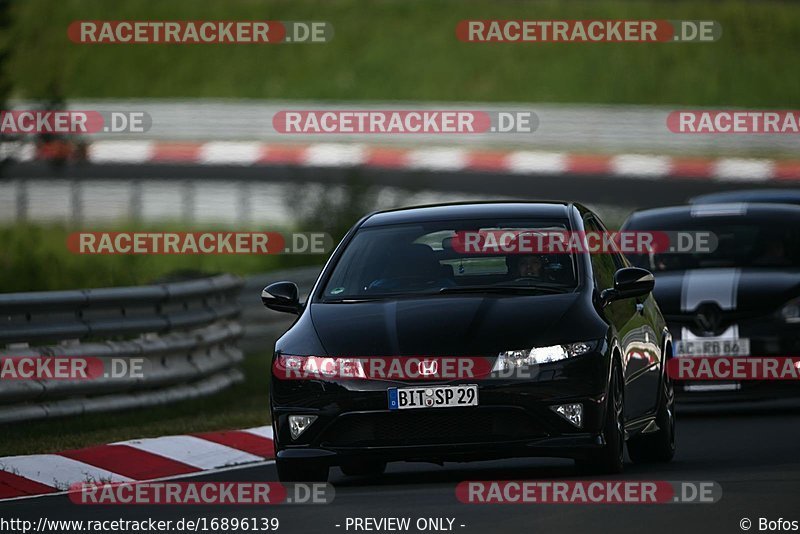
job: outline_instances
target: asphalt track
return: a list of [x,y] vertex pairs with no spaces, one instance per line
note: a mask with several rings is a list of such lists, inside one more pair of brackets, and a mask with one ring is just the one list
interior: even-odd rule
[[[418,517],[454,518],[453,531],[466,533],[590,533],[605,532],[630,533],[692,533],[741,532],[740,519],[749,518],[752,522],[751,531],[758,532],[758,518],[800,520],[800,407],[791,407],[775,411],[759,409],[721,414],[714,412],[684,414],[678,421],[678,451],[673,463],[655,466],[625,465],[625,474],[608,479],[688,481],[716,481],[722,486],[722,498],[715,504],[652,504],[648,505],[542,504],[462,504],[455,498],[455,485],[462,480],[585,480],[566,459],[532,459],[438,465],[417,463],[392,463],[383,478],[372,480],[345,477],[338,469],[332,470],[330,480],[337,492],[332,505],[221,506],[88,506],[73,504],[64,494],[0,503],[0,518],[47,519],[172,519],[206,517],[277,517],[280,521],[279,533],[323,533],[356,532],[345,528],[347,517],[411,517],[411,532],[420,532],[412,526]],[[188,480],[249,481],[277,480],[274,464],[268,464],[202,475]]]

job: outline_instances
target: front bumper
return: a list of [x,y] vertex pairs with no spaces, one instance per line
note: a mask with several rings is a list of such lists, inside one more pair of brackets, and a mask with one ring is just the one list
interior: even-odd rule
[[[391,387],[420,386],[416,383],[338,381],[286,381],[273,378],[272,409],[277,458],[285,460],[313,458],[328,465],[339,465],[352,459],[456,461],[535,456],[547,456],[581,458],[590,450],[604,445],[600,432],[604,418],[608,370],[608,359],[599,354],[590,354],[567,361],[544,365],[534,380],[473,380],[430,383],[426,385],[448,385],[474,383],[479,385],[479,405],[468,407],[389,410],[387,389]],[[583,403],[583,424],[579,429],[553,411],[551,406],[576,402]],[[295,440],[290,437],[288,415],[317,415],[317,420]]]
[[[800,397],[800,382],[781,380],[745,380],[736,382],[730,381],[686,381],[674,380],[677,399],[683,403],[699,403],[748,401]],[[800,326],[778,322],[768,316],[740,321],[735,327],[739,338],[746,338],[750,340],[750,357],[800,357]],[[669,326],[674,342],[681,339],[686,327],[679,322],[675,321]]]

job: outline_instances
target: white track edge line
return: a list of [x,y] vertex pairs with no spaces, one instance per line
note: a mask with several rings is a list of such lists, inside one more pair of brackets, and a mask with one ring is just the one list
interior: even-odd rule
[[[254,462],[232,466],[228,466],[195,472],[144,480],[135,480],[123,484],[132,484],[173,480],[195,477],[247,468],[260,467],[276,463],[274,459]],[[68,490],[58,492],[29,495],[0,499],[0,503],[39,498],[59,496],[77,492],[76,490]]]

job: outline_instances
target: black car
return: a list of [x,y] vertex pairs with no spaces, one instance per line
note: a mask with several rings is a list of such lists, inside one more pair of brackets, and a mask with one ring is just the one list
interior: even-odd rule
[[[633,264],[652,271],[656,279],[654,294],[666,318],[674,341],[676,357],[687,356],[773,356],[786,357],[800,355],[800,206],[787,204],[747,203],[717,204],[712,203],[654,209],[636,212],[623,224],[622,230],[634,232],[682,232],[686,235],[705,233],[714,236],[715,246],[703,251],[671,252],[666,250],[653,254],[634,254],[628,256]],[[676,388],[683,399],[700,401],[769,398],[800,393],[800,389],[790,381],[676,381]]]
[[[538,456],[571,458],[589,473],[614,473],[622,470],[624,442],[634,462],[669,461],[675,453],[673,391],[663,363],[672,353],[670,334],[652,295],[653,277],[647,270],[631,267],[622,254],[552,253],[523,260],[518,253],[468,252],[455,244],[460,233],[499,230],[534,232],[541,230],[606,231],[598,217],[582,205],[565,203],[497,202],[427,206],[380,212],[363,217],[346,235],[325,266],[304,304],[299,303],[297,285],[281,281],[264,288],[262,299],[267,308],[298,314],[298,319],[276,343],[270,389],[277,469],[281,480],[326,480],[329,466],[339,466],[346,475],[379,475],[389,461],[462,461]],[[422,356],[429,360],[472,357],[486,361],[491,374],[432,380],[401,378],[288,377],[285,368],[359,362],[374,356],[405,359]]]
[[800,205],[800,189],[785,189],[777,188],[775,189],[750,189],[729,191],[705,194],[694,197],[690,200],[690,204],[733,203],[739,202],[756,203],[774,203],[793,204]]

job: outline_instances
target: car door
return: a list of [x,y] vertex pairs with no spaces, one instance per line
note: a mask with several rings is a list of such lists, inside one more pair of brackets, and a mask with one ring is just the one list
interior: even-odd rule
[[[663,357],[662,350],[661,325],[658,317],[659,313],[653,293],[630,300],[635,304],[635,314],[631,325],[633,344],[630,348],[629,375],[632,385],[630,389],[632,396],[636,397],[635,403],[642,406],[642,413],[649,413],[656,409],[659,396],[659,390]],[[610,255],[617,268],[630,267],[629,263],[622,253],[615,252]]]
[[[659,377],[657,371],[660,367],[660,354],[657,348],[657,338],[651,322],[647,316],[645,298],[630,298],[613,301],[603,309],[606,320],[610,322],[616,330],[622,353],[622,363],[625,382],[625,417],[630,420],[644,415],[653,409],[657,400],[653,393],[658,390],[652,379]],[[614,274],[617,270],[628,265],[621,255],[612,251],[602,250],[591,255],[591,260],[596,284],[599,291],[613,286]],[[606,232],[602,224],[591,215],[583,222],[587,232]]]

